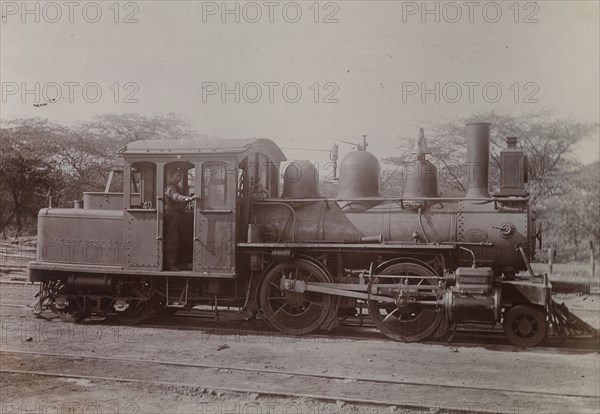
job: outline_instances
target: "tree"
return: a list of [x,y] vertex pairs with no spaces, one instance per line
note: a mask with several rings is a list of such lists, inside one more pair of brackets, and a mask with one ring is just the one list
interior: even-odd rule
[[61,135],[65,131],[63,127],[39,118],[32,118],[5,122],[0,130],[0,139],[2,143],[2,150],[0,154],[0,220],[0,231],[4,229],[9,223],[14,223],[17,233],[21,233],[24,227],[38,211],[56,191],[61,184],[60,174],[57,168],[57,161],[54,155],[58,148]]
[[[545,244],[560,247],[559,253],[564,259],[583,258],[585,253],[581,245],[591,239],[598,243],[598,215],[600,200],[598,184],[598,165],[584,166],[568,157],[574,146],[582,140],[594,136],[598,130],[598,123],[579,122],[573,119],[553,119],[549,112],[542,112],[513,116],[492,111],[465,118],[440,123],[425,131],[432,154],[429,159],[438,167],[441,194],[447,196],[464,196],[466,189],[467,169],[463,167],[466,159],[466,144],[464,136],[464,124],[472,122],[492,122],[490,141],[490,160],[489,177],[492,190],[497,189],[500,171],[499,156],[502,149],[506,147],[505,137],[515,136],[519,138],[519,143],[527,155],[529,167],[529,190],[531,204],[544,231]],[[383,161],[389,165],[398,166],[415,139],[399,139],[403,157],[390,157]],[[390,182],[403,182],[392,176]],[[398,168],[397,174],[401,175],[403,168]]]
[[78,135],[87,137],[85,139],[99,139],[103,141],[105,145],[112,147],[116,146],[120,148],[128,143],[139,140],[166,139],[187,139],[200,136],[191,126],[188,120],[184,119],[173,113],[164,114],[159,114],[152,117],[147,117],[142,115],[129,113],[117,114],[110,113],[96,116],[90,121],[81,123],[77,129]]
[[569,167],[549,175],[546,181],[553,184],[547,186],[545,191],[540,187],[535,207],[539,221],[543,222],[543,231],[545,244],[555,248],[559,257],[564,260],[583,259],[588,257],[587,244],[591,239],[597,246],[600,242],[600,161],[589,165]]
[[13,225],[18,233],[33,231],[34,218],[39,208],[46,204],[47,197],[52,196],[54,206],[80,198],[83,191],[97,191],[103,189],[109,172],[118,165],[117,153],[127,143],[140,139],[168,139],[189,138],[197,135],[187,120],[172,113],[150,117],[134,114],[110,114],[100,115],[89,121],[70,126],[59,125],[40,118],[26,118],[3,121],[0,127],[1,140],[3,150],[0,155],[0,231]]
[[[475,122],[490,122],[492,126],[490,136],[490,183],[492,187],[498,186],[499,170],[499,155],[501,150],[506,147],[505,138],[512,136],[519,137],[521,146],[528,155],[529,169],[529,178],[531,182],[546,185],[552,184],[545,179],[554,172],[572,163],[565,157],[579,141],[591,135],[598,130],[598,123],[584,123],[571,119],[550,119],[551,114],[546,111],[515,116],[491,111],[466,118],[457,118],[448,122],[439,123],[426,130],[429,147],[432,151],[431,157],[441,176],[442,192],[449,196],[461,196],[466,189],[466,170],[463,166],[466,158],[466,145],[464,135],[465,124]],[[400,139],[401,148],[409,148],[414,139]],[[384,159],[385,163],[397,165],[399,161],[398,156]]]

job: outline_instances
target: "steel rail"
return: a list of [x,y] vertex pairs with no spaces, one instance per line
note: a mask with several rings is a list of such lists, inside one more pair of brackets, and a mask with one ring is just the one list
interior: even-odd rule
[[[193,313],[180,313],[176,315],[177,317],[193,319],[208,319],[212,318],[212,314],[197,314]],[[30,305],[26,305],[15,303],[5,303],[3,300],[0,304],[0,307],[9,307],[26,309],[30,310],[32,309]],[[578,312],[597,314],[600,314],[600,309],[587,309],[579,307],[569,307],[569,309]],[[36,285],[40,282],[8,282],[2,281],[0,284],[7,283],[13,283],[19,285]],[[145,322],[136,326],[141,327],[159,327],[162,325],[153,324],[149,324]],[[486,329],[481,332],[495,332]],[[350,324],[347,326],[354,326],[354,324]],[[194,310],[200,312],[202,310]],[[255,331],[259,333],[262,331]],[[231,321],[233,323],[237,321]],[[540,349],[538,346],[536,349]]]
[[[426,345],[437,345],[457,347],[467,347],[482,346],[491,347],[497,351],[552,353],[587,354],[591,351],[597,351],[596,342],[582,346],[569,342],[565,344],[564,339],[549,337],[546,346],[538,346],[533,349],[527,348],[520,349],[508,344],[499,343],[491,338],[503,335],[502,330],[477,328],[467,325],[458,325],[457,334],[452,341],[440,340],[424,340],[419,343]],[[266,324],[256,325],[243,329],[243,334],[240,334],[240,328],[228,325],[246,321],[217,322],[211,314],[188,313],[184,312],[170,317],[180,321],[175,324],[172,318],[164,322],[165,316],[158,316],[159,321],[146,321],[133,327],[140,329],[177,329],[187,331],[205,331],[210,335],[218,336],[223,335],[241,336],[252,335],[275,335],[283,337],[288,337],[284,334],[271,328]],[[369,317],[365,315],[366,319],[362,325],[357,321],[358,317],[354,317],[347,320],[340,326],[344,333],[317,333],[318,337],[358,341],[369,340],[376,340],[389,341],[370,321]],[[30,306],[18,304],[10,304],[0,303],[0,308],[5,307],[31,310]],[[576,342],[594,340],[589,337],[574,337],[568,339]],[[465,335],[475,335],[480,339],[474,340],[460,340]],[[188,323],[198,321],[206,322],[207,325],[198,326]],[[108,322],[105,326],[119,326],[121,325]],[[263,323],[261,319],[256,319],[255,323]],[[596,310],[590,310],[590,312],[600,313]],[[303,337],[297,337],[299,341]],[[65,323],[71,322],[61,321]]]
[[[341,401],[348,404],[383,406],[387,407],[394,406],[409,409],[415,409],[421,411],[428,409],[439,409],[439,406],[433,405],[429,406],[424,404],[411,404],[403,402],[399,402],[378,400],[371,400],[339,396],[331,396],[291,392],[266,391],[262,389],[254,388],[246,388],[215,386],[203,387],[199,384],[165,381],[137,379],[131,378],[120,378],[100,376],[82,375],[55,373],[36,371],[14,370],[0,369],[0,373],[11,373],[25,375],[34,375],[59,378],[82,379],[100,381],[107,381],[123,383],[131,383],[151,385],[184,387],[196,389],[200,387],[225,392],[256,394],[260,396],[265,396],[289,398],[298,398],[309,399],[334,403]],[[447,411],[455,413],[465,413],[472,414],[474,410],[467,408],[464,409],[453,407]]]
[[330,375],[283,370],[238,367],[223,365],[203,364],[199,364],[171,361],[163,361],[152,359],[138,359],[94,356],[74,355],[51,353],[44,353],[28,351],[20,351],[0,350],[0,354],[14,354],[33,355],[47,357],[70,359],[85,359],[99,361],[126,362],[161,365],[192,368],[226,370],[234,371],[281,375],[346,381],[367,382],[383,384],[389,384],[413,386],[428,386],[445,388],[450,389],[459,389],[532,395],[580,398],[588,398],[600,400],[600,396],[594,395],[521,390],[516,389],[444,384],[429,382],[404,381],[400,380],[351,376]]
[[[25,286],[34,286],[39,285],[40,282],[33,282],[11,281],[0,281],[0,285],[3,284],[11,284]],[[597,314],[600,314],[600,309],[588,309],[581,307],[574,306],[570,306],[569,309],[578,312]],[[0,301],[0,307],[9,307],[27,309],[32,309],[30,305],[26,305],[15,303],[7,303],[3,301]],[[187,314],[177,314],[178,317],[192,318],[196,318],[201,319],[210,317],[207,315],[190,313],[192,314]],[[138,326],[160,326],[158,325],[148,325],[146,322]],[[428,278],[426,277],[418,277],[421,278]],[[387,274],[386,277],[390,277]],[[405,275],[400,277],[406,277]]]

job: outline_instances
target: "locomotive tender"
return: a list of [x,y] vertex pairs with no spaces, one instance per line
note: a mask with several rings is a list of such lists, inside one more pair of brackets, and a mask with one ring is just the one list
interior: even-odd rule
[[[366,150],[366,141],[345,157],[340,164],[337,198],[320,197],[318,172],[309,161],[295,161],[286,168],[280,197],[280,163],[287,160],[278,146],[268,139],[149,140],[130,143],[119,152],[123,160],[123,192],[110,192],[110,181],[105,192],[86,193],[75,208],[46,208],[39,211],[37,258],[29,266],[29,280],[40,282],[40,305],[78,320],[91,316],[114,316],[125,324],[138,323],[156,312],[204,305],[223,306],[239,308],[234,317],[245,320],[258,314],[273,327],[287,334],[303,334],[334,327],[342,317],[357,315],[365,303],[371,319],[384,335],[403,342],[441,337],[457,322],[492,324],[502,322],[506,336],[514,345],[535,346],[544,339],[551,316],[551,285],[545,276],[535,276],[528,265],[535,248],[533,215],[525,187],[527,176],[527,158],[511,136],[500,157],[501,172],[499,193],[488,194],[489,138],[490,123],[466,124],[468,189],[464,198],[439,197],[436,167],[426,159],[428,152],[422,129],[417,144],[416,158],[405,171],[404,194],[393,197],[380,196],[380,162]],[[171,170],[183,171],[182,191],[191,198],[184,208],[173,209],[164,194]],[[527,269],[528,276],[517,275]]]

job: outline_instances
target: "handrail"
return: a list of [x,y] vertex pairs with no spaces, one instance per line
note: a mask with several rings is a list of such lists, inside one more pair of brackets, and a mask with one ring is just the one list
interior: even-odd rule
[[200,238],[196,236],[197,232],[197,214],[199,210],[196,208],[196,204],[199,199],[198,197],[194,196],[193,199],[193,207],[194,211],[193,218],[193,241],[200,241]]
[[511,202],[520,201],[528,201],[530,197],[500,197],[478,198],[450,197],[358,197],[354,198],[266,198],[261,200],[257,199],[252,200],[256,203],[275,202],[315,202],[319,201],[338,202],[361,201],[434,201],[438,202],[447,201],[484,201],[488,202],[497,201]]
[[162,197],[157,196],[156,199],[156,209],[157,215],[156,220],[157,224],[156,231],[156,240],[162,240],[162,236],[160,222],[162,202],[163,201]]

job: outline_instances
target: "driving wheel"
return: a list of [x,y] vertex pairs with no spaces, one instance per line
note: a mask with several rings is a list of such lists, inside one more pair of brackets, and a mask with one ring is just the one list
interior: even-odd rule
[[[381,332],[388,337],[397,341],[412,342],[424,339],[434,334],[440,325],[444,317],[442,310],[434,306],[426,306],[413,303],[409,300],[405,301],[397,300],[397,304],[372,300],[369,303],[369,314],[374,323]],[[380,271],[372,283],[372,287],[381,284],[400,284],[421,286],[438,283],[434,279],[420,278],[414,276],[432,277],[437,275],[425,267],[415,263],[395,263]],[[397,293],[389,295],[379,294],[383,296],[399,297]],[[385,275],[393,275],[397,277],[386,277]],[[412,276],[405,278],[396,276]],[[432,291],[432,300],[435,295]]]
[[320,328],[328,319],[334,308],[335,301],[332,296],[315,292],[296,292],[281,289],[281,279],[283,278],[308,282],[330,283],[331,279],[325,271],[315,264],[307,260],[297,259],[287,262],[277,264],[267,272],[262,281],[259,293],[259,301],[263,316],[270,325],[282,332],[294,335],[301,335],[313,332]]

